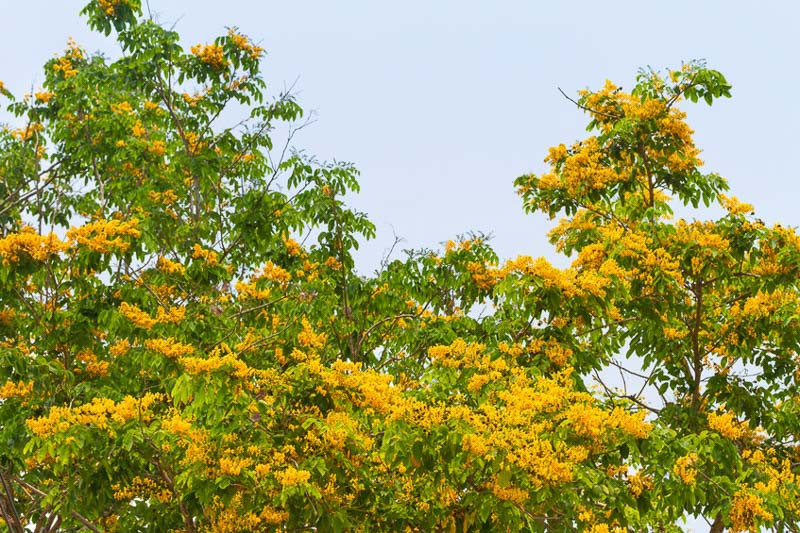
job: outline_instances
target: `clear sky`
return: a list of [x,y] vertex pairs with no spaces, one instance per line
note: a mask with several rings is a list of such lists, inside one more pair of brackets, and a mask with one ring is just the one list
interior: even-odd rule
[[[266,76],[276,93],[293,82],[301,105],[317,113],[318,121],[299,136],[298,145],[320,158],[353,161],[361,171],[362,193],[352,201],[378,225],[378,238],[360,252],[360,271],[373,270],[396,234],[405,239],[402,247],[429,247],[469,230],[490,231],[501,259],[524,254],[554,256],[544,236],[551,223],[542,217],[524,215],[511,183],[519,174],[544,170],[543,158],[549,146],[582,138],[586,117],[558,93],[557,86],[572,94],[578,89],[599,87],[607,77],[629,89],[639,66],[675,67],[685,60],[703,58],[733,83],[733,98],[712,106],[685,104],[707,167],[729,178],[734,194],[756,206],[759,217],[799,226],[796,124],[799,120],[797,51],[800,45],[796,24],[800,11],[795,2],[683,1],[560,2],[451,0],[389,2],[360,1],[150,0],[151,9],[162,23],[175,24],[186,45],[209,40],[234,24],[267,49]],[[78,13],[84,1],[27,2],[0,0],[5,22],[0,38],[0,77],[15,93],[23,93],[42,81],[41,65],[72,36],[89,49],[116,55],[115,45],[87,31]]]
[[[544,235],[551,223],[540,216],[525,216],[511,184],[519,174],[542,171],[547,147],[583,137],[586,117],[558,93],[557,86],[572,94],[578,89],[599,87],[607,77],[629,89],[639,66],[676,67],[684,60],[703,58],[733,83],[733,98],[713,105],[686,105],[707,168],[728,177],[734,195],[756,206],[757,214],[766,221],[800,226],[800,179],[797,169],[800,75],[798,65],[800,4],[795,2],[691,1],[536,1],[407,0],[395,3],[358,0],[345,2],[288,0],[149,0],[158,21],[175,25],[187,45],[208,41],[235,25],[267,49],[266,76],[276,93],[294,82],[300,104],[318,114],[318,121],[299,136],[297,145],[320,158],[353,161],[361,171],[362,193],[352,201],[378,225],[378,238],[361,250],[360,271],[372,271],[396,234],[404,239],[403,247],[430,247],[471,229],[491,232],[501,259],[523,253],[555,259]],[[107,40],[89,33],[78,15],[82,0],[31,2],[0,0],[4,21],[0,39],[0,80],[19,95],[42,81],[41,65],[72,36],[87,48],[115,55],[118,51]]]

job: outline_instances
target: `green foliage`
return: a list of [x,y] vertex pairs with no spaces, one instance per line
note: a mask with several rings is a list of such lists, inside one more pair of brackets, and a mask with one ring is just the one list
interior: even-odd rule
[[[411,250],[370,276],[356,274],[353,253],[376,228],[343,200],[358,189],[357,170],[347,163],[323,163],[292,150],[292,134],[303,126],[301,109],[289,93],[272,97],[259,69],[263,51],[236,30],[185,51],[176,34],[143,17],[138,1],[95,0],[82,10],[92,28],[116,39],[124,53],[118,60],[87,54],[75,43],[46,64],[42,90],[18,100],[0,85],[18,124],[0,132],[0,260],[0,515],[10,531],[77,529],[131,531],[393,530],[670,531],[688,515],[705,515],[715,530],[793,529],[797,520],[797,376],[800,240],[793,229],[765,226],[746,205],[723,195],[729,186],[719,175],[704,172],[680,103],[731,96],[726,78],[697,61],[665,74],[642,70],[630,95],[612,85],[581,93],[575,103],[590,115],[587,140],[549,149],[549,171],[515,181],[527,211],[563,217],[551,234],[553,245],[574,260],[567,270],[524,255],[501,264],[484,235],[466,235],[438,250]],[[720,204],[728,213],[714,222],[671,220],[675,201],[688,206]],[[610,386],[603,377],[608,369],[620,369],[623,386]],[[244,117],[230,127],[221,122],[236,111]],[[290,132],[285,140],[274,138],[279,126]]]

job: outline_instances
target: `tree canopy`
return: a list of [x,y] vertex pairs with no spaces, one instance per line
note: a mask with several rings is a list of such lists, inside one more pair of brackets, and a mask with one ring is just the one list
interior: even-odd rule
[[[74,42],[45,65],[42,89],[18,99],[0,84],[16,123],[0,131],[0,513],[8,530],[172,531],[385,530],[677,531],[684,516],[707,516],[712,531],[798,530],[800,292],[800,240],[794,228],[764,225],[749,205],[728,196],[724,178],[704,170],[681,104],[731,96],[725,76],[697,61],[663,73],[642,69],[630,93],[608,81],[600,90],[581,91],[573,103],[589,117],[587,138],[548,150],[548,172],[515,180],[525,210],[559,219],[549,237],[557,250],[573,260],[567,269],[527,255],[501,262],[483,235],[469,233],[435,250],[409,250],[370,276],[357,273],[352,253],[376,232],[366,215],[347,206],[345,196],[358,190],[357,169],[346,163],[322,163],[290,148],[304,114],[290,93],[270,96],[260,70],[264,51],[236,29],[185,51],[177,34],[143,15],[139,0],[93,0],[82,10],[92,28],[116,39],[123,51],[118,59],[89,54]],[[726,214],[714,220],[673,219],[673,207],[721,206]],[[620,370],[620,382],[608,382],[607,370]]]

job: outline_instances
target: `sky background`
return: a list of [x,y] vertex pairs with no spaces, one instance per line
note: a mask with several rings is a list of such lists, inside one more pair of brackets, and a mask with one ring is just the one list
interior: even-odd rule
[[[639,67],[676,68],[685,60],[704,59],[733,83],[733,97],[712,106],[684,104],[708,170],[727,177],[734,195],[755,205],[757,215],[765,221],[800,226],[797,125],[800,118],[798,61],[800,4],[792,2],[691,1],[544,2],[456,0],[387,2],[361,1],[149,0],[157,21],[177,27],[185,46],[208,41],[235,25],[266,49],[265,76],[275,94],[293,84],[301,106],[317,114],[317,122],[297,136],[297,145],[321,159],[352,161],[361,171],[362,192],[351,203],[368,214],[378,227],[378,238],[362,247],[358,270],[372,272],[396,235],[403,238],[402,248],[432,247],[469,230],[490,232],[501,259],[523,254],[544,255],[561,265],[544,236],[553,223],[540,215],[525,215],[511,183],[519,174],[545,171],[543,160],[549,146],[585,137],[586,116],[559,94],[558,86],[570,95],[582,88],[599,88],[607,77],[629,90]],[[36,88],[42,80],[41,65],[72,36],[87,48],[115,56],[120,52],[112,42],[88,32],[78,14],[83,1],[27,2],[0,0],[5,25],[0,35],[0,78],[17,95]]]

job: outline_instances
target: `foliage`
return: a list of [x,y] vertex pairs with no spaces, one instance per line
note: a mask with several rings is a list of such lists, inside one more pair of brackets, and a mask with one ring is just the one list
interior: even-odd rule
[[[799,239],[794,229],[764,226],[747,205],[725,196],[726,182],[716,174],[704,174],[679,102],[730,96],[725,77],[697,62],[665,75],[643,70],[630,94],[610,84],[575,101],[589,114],[592,137],[549,149],[547,174],[522,176],[515,182],[527,210],[563,217],[551,234],[558,250],[575,258],[570,268],[558,269],[542,258],[519,257],[501,265],[482,235],[470,235],[439,250],[410,251],[371,276],[357,275],[352,252],[375,231],[365,215],[348,208],[342,197],[358,189],[356,169],[346,164],[323,164],[287,149],[303,112],[288,93],[269,100],[259,69],[263,51],[236,30],[185,51],[176,34],[143,17],[138,0],[93,0],[83,11],[93,29],[115,36],[124,54],[117,60],[88,55],[75,43],[46,64],[43,89],[18,101],[0,85],[21,126],[0,131],[0,225],[0,513],[10,531],[82,528],[111,531],[371,530],[419,529],[571,531],[666,531],[687,514],[711,517],[714,530],[794,529],[799,515],[796,463]],[[671,220],[674,201],[685,205],[720,204],[728,213],[714,221]],[[616,365],[636,388],[606,386],[598,372]],[[280,124],[290,129],[286,145],[272,145]],[[221,124],[235,110],[247,115],[229,127]],[[301,246],[299,235],[314,235],[316,243]]]

